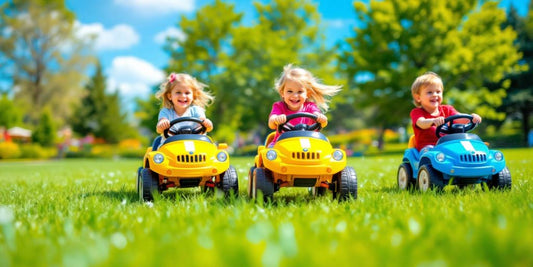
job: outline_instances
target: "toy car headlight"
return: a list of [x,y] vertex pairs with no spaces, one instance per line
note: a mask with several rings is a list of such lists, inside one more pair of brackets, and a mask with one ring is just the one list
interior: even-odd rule
[[164,156],[160,153],[158,153],[154,155],[153,160],[156,164],[159,164],[163,162],[164,160]]
[[266,154],[267,159],[271,161],[275,160],[277,157],[277,153],[273,150],[269,150]]
[[436,160],[440,162],[443,162],[445,159],[445,154],[441,152],[436,155]]
[[226,153],[221,151],[221,153],[220,151],[217,155],[217,160],[220,162],[224,162],[226,161],[228,157]]
[[503,160],[503,154],[500,152],[495,152],[494,154],[494,158],[496,161],[500,161]]
[[334,160],[339,161],[343,159],[343,155],[342,151],[338,150],[335,150],[332,155]]

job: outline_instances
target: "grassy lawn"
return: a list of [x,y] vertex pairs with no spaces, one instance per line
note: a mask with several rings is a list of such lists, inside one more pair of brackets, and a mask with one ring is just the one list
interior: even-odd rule
[[230,266],[362,266],[533,266],[533,231],[533,149],[503,149],[513,180],[512,191],[484,191],[479,187],[462,190],[453,187],[440,194],[397,191],[396,186],[396,172],[401,159],[401,154],[350,159],[349,164],[358,172],[359,196],[357,200],[340,203],[331,200],[331,195],[315,199],[309,196],[305,188],[283,189],[275,195],[275,202],[267,205],[254,203],[246,198],[247,173],[253,162],[252,158],[230,158],[238,171],[240,183],[240,196],[229,200],[204,195],[197,188],[169,190],[152,203],[139,203],[135,190],[136,172],[142,160],[75,160],[20,162],[0,162],[0,266],[157,266],[161,265]]

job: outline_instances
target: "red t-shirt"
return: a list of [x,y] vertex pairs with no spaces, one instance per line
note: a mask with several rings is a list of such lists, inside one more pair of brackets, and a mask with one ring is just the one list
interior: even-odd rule
[[419,118],[423,117],[427,119],[431,118],[444,117],[446,118],[459,113],[453,108],[455,107],[448,105],[442,105],[438,107],[439,113],[438,115],[434,116],[429,113],[422,108],[418,107],[413,109],[410,114],[412,121],[412,125],[414,132],[416,144],[416,149],[420,151],[424,147],[428,145],[435,145],[438,140],[436,136],[436,126],[434,125],[426,129],[421,129],[420,127],[416,126],[416,122]]
[[[305,102],[301,109],[297,111],[293,111],[289,109],[285,102],[279,101],[273,104],[271,112],[269,116],[276,115],[290,115],[303,112],[310,113],[312,114],[316,112],[321,112],[316,103],[312,102]],[[290,120],[291,125],[304,124],[312,125],[315,121],[311,119],[306,117],[297,118]],[[272,146],[277,140],[280,134],[277,131],[273,140],[269,145]]]

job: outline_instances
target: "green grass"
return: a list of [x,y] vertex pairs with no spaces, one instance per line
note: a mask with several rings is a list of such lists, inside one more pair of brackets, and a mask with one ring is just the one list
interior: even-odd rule
[[349,159],[349,165],[353,166],[358,174],[359,196],[357,200],[340,203],[330,200],[331,195],[314,200],[301,188],[283,189],[277,193],[273,204],[256,204],[246,198],[247,172],[253,161],[252,157],[231,159],[239,174],[240,194],[237,198],[226,200],[202,194],[199,189],[181,189],[167,191],[153,203],[139,203],[135,190],[136,171],[141,160],[78,160],[19,162],[0,162],[0,266],[157,266],[161,265],[230,266],[329,266],[333,265],[352,266],[532,266],[533,226],[533,149],[503,149],[513,180],[512,191],[482,191],[480,187],[463,189],[449,188],[442,194],[397,191],[396,186],[396,171],[401,159],[401,154]]

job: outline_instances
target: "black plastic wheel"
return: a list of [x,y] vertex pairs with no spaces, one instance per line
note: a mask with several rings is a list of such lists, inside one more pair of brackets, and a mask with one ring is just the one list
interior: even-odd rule
[[401,190],[409,190],[413,188],[415,183],[414,179],[413,178],[413,174],[411,166],[408,162],[404,162],[399,166],[397,174],[397,180],[398,188]]
[[263,201],[266,201],[274,199],[273,198],[274,189],[274,185],[272,181],[267,176],[265,169],[261,167],[254,169],[253,178],[253,187],[252,198],[257,198],[259,190],[260,191],[261,191],[263,195]]
[[228,197],[232,195],[237,196],[239,191],[238,178],[237,172],[233,166],[229,166],[229,167],[225,172],[221,174],[221,184],[225,197]]
[[159,180],[157,174],[150,170],[151,169],[143,168],[140,172],[139,180],[138,183],[139,187],[138,192],[140,200],[147,201],[152,201],[153,199],[153,194],[156,193],[160,193],[159,186],[158,184]]
[[333,197],[337,198],[341,201],[347,200],[350,198],[357,199],[357,176],[355,170],[351,167],[345,167],[341,172],[336,174],[334,178],[336,182],[336,191]]
[[506,166],[502,171],[492,176],[492,180],[487,183],[489,189],[508,190],[512,189],[511,188],[512,181],[510,172]]
[[425,192],[431,189],[438,191],[442,191],[444,187],[444,183],[443,181],[442,174],[434,169],[431,165],[427,164],[423,164],[419,169],[417,181],[418,187],[420,191]]

